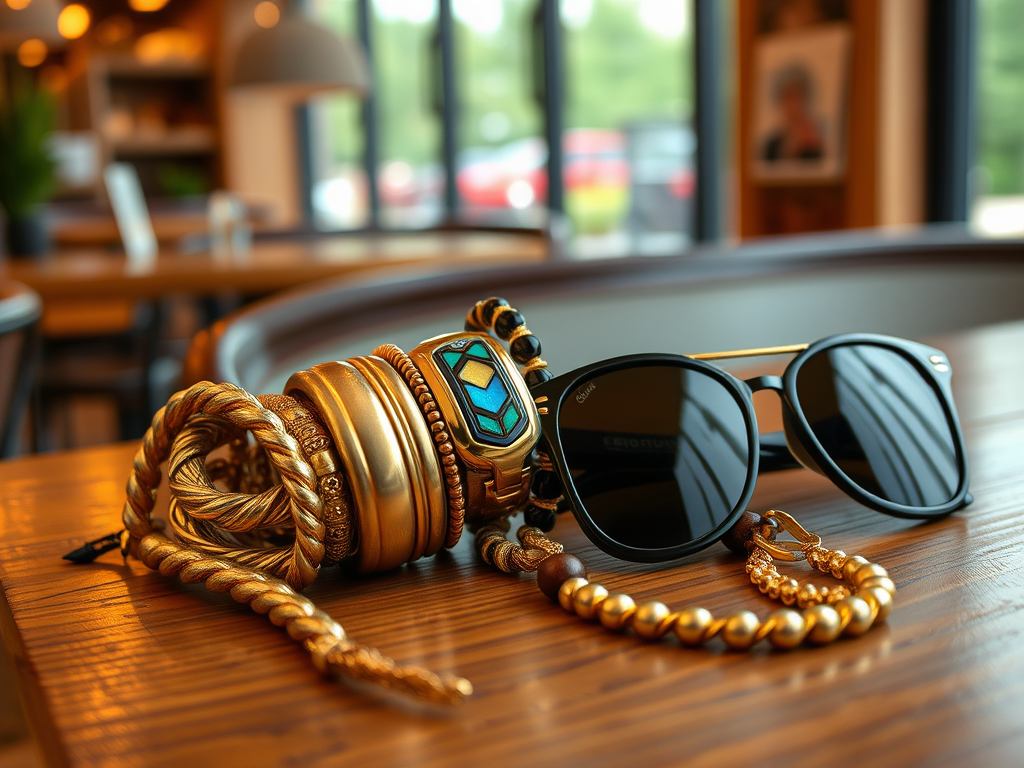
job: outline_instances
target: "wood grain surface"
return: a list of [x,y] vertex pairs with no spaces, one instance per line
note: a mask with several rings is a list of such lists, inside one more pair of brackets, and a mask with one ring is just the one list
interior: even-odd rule
[[[133,446],[121,445],[0,463],[0,574],[4,640],[13,646],[33,725],[53,764],[120,766],[443,766],[872,765],[1020,765],[1024,739],[1020,702],[1024,696],[1024,361],[1024,323],[991,327],[936,340],[954,362],[955,386],[969,446],[975,504],[946,520],[924,525],[892,519],[859,506],[815,474],[801,470],[761,477],[752,508],[776,506],[789,510],[830,545],[886,565],[899,589],[889,622],[859,639],[789,653],[683,649],[674,643],[649,644],[588,625],[547,603],[529,577],[502,576],[476,561],[466,539],[450,554],[379,576],[356,578],[326,571],[308,593],[355,637],[397,658],[469,677],[477,691],[464,706],[449,712],[415,712],[318,677],[302,650],[266,620],[222,596],[178,583],[110,553],[91,566],[73,566],[58,559],[68,548],[117,528]],[[763,615],[774,606],[746,581],[741,563],[719,545],[669,567],[627,565],[602,555],[586,542],[572,518],[562,517],[554,534],[588,562],[592,577],[641,599],[657,597],[676,607],[698,603],[716,612],[749,607]],[[757,396],[765,431],[777,427],[778,404],[764,393]]]
[[45,299],[102,297],[126,299],[158,298],[174,292],[211,295],[230,290],[251,294],[268,293],[330,277],[380,270],[427,268],[446,269],[544,260],[547,248],[543,236],[530,234],[451,232],[382,233],[356,234],[305,241],[256,242],[248,254],[230,258],[217,258],[207,253],[190,255],[165,253],[149,264],[132,264],[122,255],[93,250],[58,253],[39,260],[9,260],[0,263],[0,275],[27,284]]

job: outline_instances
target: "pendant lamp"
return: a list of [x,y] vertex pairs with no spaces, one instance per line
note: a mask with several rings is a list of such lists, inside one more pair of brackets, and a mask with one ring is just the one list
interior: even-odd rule
[[368,69],[361,46],[354,41],[343,39],[324,27],[294,14],[286,14],[272,27],[259,29],[243,40],[236,56],[230,82],[234,90],[257,90],[274,93],[291,101],[300,102],[327,91],[347,91],[362,95],[368,92],[370,85]]

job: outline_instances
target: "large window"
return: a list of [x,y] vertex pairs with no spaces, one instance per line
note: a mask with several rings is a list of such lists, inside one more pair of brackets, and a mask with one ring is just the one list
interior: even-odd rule
[[[361,228],[369,224],[369,191],[363,158],[365,150],[359,101],[351,96],[329,96],[315,100],[309,108],[309,164],[311,213],[315,227],[326,230]],[[355,0],[314,0],[310,8],[323,23],[339,33],[354,38],[358,36]]]
[[[321,99],[309,109],[311,205],[315,226],[325,229],[428,227],[448,218],[473,223],[537,226],[548,220],[548,200],[561,200],[578,251],[588,254],[677,251],[690,237],[695,183],[694,170],[692,0],[561,0],[555,14],[544,14],[539,0],[306,0],[306,11],[340,33],[362,38],[370,53],[373,72],[373,97],[365,107],[351,96]],[[558,179],[549,179],[548,123],[563,126],[558,154],[562,171]],[[546,98],[552,75],[563,91],[560,99]],[[444,77],[445,65],[455,76]]]
[[584,253],[678,250],[689,236],[694,188],[693,152],[696,145],[690,119],[693,113],[691,11],[689,0],[565,0],[560,7],[565,31],[566,89],[563,146],[566,209],[577,236],[577,249]]
[[545,166],[547,154],[542,111],[534,79],[541,60],[534,58],[536,0],[455,0],[453,4],[459,109],[458,132],[461,145],[458,152],[457,185],[463,219],[535,226],[543,220],[547,178]]
[[978,46],[977,117],[977,158],[973,182],[975,197],[973,217],[979,228],[991,234],[1024,234],[1024,47],[1021,43],[1021,35],[1024,30],[1024,3],[1019,0],[979,0],[977,8]]
[[442,201],[444,174],[440,158],[440,117],[434,81],[438,0],[314,0],[307,5],[309,12],[336,32],[358,39],[361,13],[368,13],[369,48],[372,52],[373,84],[372,122],[366,122],[361,101],[350,95],[331,96],[315,101],[310,108],[311,203],[314,225],[322,229],[346,229],[366,227],[374,217],[372,191],[366,171],[367,125],[375,132],[376,146],[372,163],[378,204],[377,224],[390,228],[420,228],[434,225],[443,218]]

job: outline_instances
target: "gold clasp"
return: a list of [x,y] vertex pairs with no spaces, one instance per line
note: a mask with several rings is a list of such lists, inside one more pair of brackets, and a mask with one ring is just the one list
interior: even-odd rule
[[[806,560],[808,551],[821,546],[821,538],[807,531],[790,515],[780,510],[771,509],[762,515],[768,521],[774,521],[774,525],[770,522],[763,527],[766,534],[755,532],[752,538],[754,544],[776,559],[787,561]],[[796,541],[776,541],[776,536],[779,529],[787,532],[793,536]]]

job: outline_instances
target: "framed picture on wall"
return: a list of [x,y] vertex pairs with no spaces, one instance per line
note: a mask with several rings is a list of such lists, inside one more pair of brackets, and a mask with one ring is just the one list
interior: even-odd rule
[[812,25],[799,30],[763,35],[757,39],[755,57],[753,126],[752,131],[752,177],[757,181],[768,182],[829,181],[841,179],[845,168],[845,127],[848,97],[848,74],[851,32],[846,23]]

